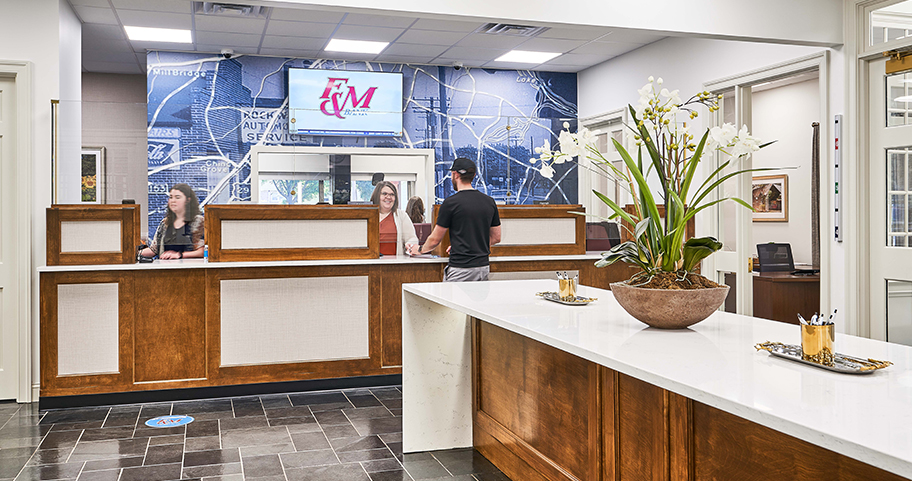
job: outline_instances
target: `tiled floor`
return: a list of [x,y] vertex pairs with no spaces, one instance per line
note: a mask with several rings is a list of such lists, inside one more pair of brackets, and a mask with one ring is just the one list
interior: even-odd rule
[[[239,481],[404,481],[408,480],[505,481],[509,479],[473,449],[442,451],[402,455],[401,390],[394,387],[270,395],[162,403],[38,411],[37,404],[0,403],[0,480],[159,481],[184,479]],[[183,427],[149,428],[143,424],[150,418],[171,414],[190,414],[196,421]]]

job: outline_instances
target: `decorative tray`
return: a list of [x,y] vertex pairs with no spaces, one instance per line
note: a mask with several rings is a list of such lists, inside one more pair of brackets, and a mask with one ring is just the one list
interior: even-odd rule
[[824,369],[837,372],[851,374],[868,374],[880,369],[890,366],[893,363],[889,361],[880,361],[872,359],[863,359],[838,353],[833,354],[833,364],[830,365],[809,361],[802,358],[802,350],[800,346],[767,341],[754,346],[758,350],[765,350],[775,356],[810,365]]
[[597,298],[592,298],[577,296],[575,296],[573,300],[566,301],[561,299],[557,292],[539,292],[535,295],[544,299],[566,305],[586,305],[597,300]]

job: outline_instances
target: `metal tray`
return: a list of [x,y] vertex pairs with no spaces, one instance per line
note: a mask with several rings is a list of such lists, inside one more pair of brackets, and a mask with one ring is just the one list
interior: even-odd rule
[[575,300],[567,301],[562,300],[557,292],[539,292],[535,295],[545,299],[554,302],[566,305],[572,305],[577,306],[582,305],[586,305],[597,300],[597,298],[590,298],[577,296],[573,299]]
[[885,368],[893,364],[889,361],[880,361],[872,359],[863,359],[838,353],[833,354],[834,360],[833,365],[827,365],[805,360],[802,357],[802,351],[800,346],[767,341],[754,346],[758,350],[764,350],[775,356],[806,364],[831,371],[850,374],[869,374],[879,369]]

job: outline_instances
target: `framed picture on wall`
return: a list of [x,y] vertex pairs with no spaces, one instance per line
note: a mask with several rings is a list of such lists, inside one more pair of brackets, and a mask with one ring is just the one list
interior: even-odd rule
[[81,153],[81,202],[86,203],[105,204],[105,188],[104,184],[105,174],[105,147],[83,147]]
[[752,178],[752,192],[753,222],[788,222],[788,177],[785,173],[780,175],[756,176]]

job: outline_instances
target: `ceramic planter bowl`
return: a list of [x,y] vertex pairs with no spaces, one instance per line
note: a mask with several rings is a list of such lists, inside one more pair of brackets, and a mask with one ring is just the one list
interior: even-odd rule
[[729,290],[728,286],[718,288],[683,290],[659,289],[650,289],[630,286],[623,282],[609,284],[614,297],[623,308],[636,319],[652,327],[664,329],[684,329],[705,319],[718,309],[725,300]]

